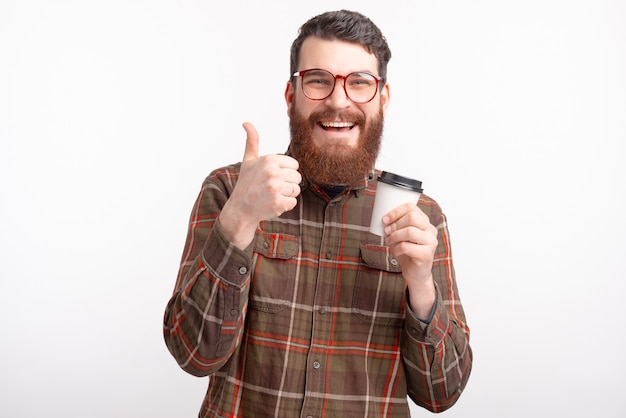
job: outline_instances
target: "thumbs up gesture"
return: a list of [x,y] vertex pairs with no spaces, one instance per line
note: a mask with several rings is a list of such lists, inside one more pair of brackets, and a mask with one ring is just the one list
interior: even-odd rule
[[275,154],[259,156],[259,136],[254,126],[247,121],[243,126],[247,135],[245,149],[238,180],[230,197],[224,206],[219,217],[220,224],[226,236],[233,244],[242,249],[248,246],[252,240],[259,222],[277,217],[295,207],[297,203],[297,197],[301,191],[299,185],[302,179],[298,170],[299,164],[294,158],[284,155]]

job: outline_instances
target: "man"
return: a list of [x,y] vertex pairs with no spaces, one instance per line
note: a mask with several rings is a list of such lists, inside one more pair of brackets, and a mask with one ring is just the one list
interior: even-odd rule
[[377,174],[373,169],[380,145],[384,117],[390,98],[385,69],[392,53],[378,28],[364,15],[343,10],[319,15],[304,24],[292,46],[290,75],[285,92],[292,138],[287,154],[258,156],[258,134],[250,123],[243,124],[248,136],[242,162],[216,170],[206,179],[192,212],[188,235],[173,296],[167,306],[163,329],[168,348],[183,369],[196,376],[211,376],[200,417],[410,417],[407,395],[421,407],[437,412],[453,406],[464,388],[471,370],[472,356],[469,344],[469,331],[458,295],[445,216],[435,201],[426,196],[393,209],[383,219],[386,237],[382,238],[369,232]]

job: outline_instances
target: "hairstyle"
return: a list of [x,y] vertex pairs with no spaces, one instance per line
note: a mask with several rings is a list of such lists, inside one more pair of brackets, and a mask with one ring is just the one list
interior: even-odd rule
[[341,40],[360,44],[377,58],[379,75],[382,79],[382,83],[386,83],[387,65],[392,56],[386,40],[379,28],[367,17],[357,12],[345,10],[338,10],[324,13],[311,18],[300,27],[298,36],[293,42],[291,47],[290,68],[290,79],[297,69],[301,47],[306,38],[313,36],[326,40]]

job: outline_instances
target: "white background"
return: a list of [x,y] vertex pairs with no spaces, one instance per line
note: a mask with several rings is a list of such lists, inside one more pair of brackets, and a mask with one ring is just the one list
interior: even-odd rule
[[[184,374],[166,350],[161,331],[163,310],[173,288],[190,211],[203,179],[215,167],[240,160],[244,147],[243,121],[252,121],[260,133],[262,153],[284,152],[289,141],[283,93],[288,76],[289,48],[300,24],[317,13],[342,7],[362,11],[380,25],[394,52],[388,75],[392,93],[379,167],[423,180],[426,193],[438,200],[449,218],[460,291],[471,328],[475,362],[467,390],[445,417],[626,417],[624,300],[626,271],[625,171],[626,111],[626,4],[618,0],[432,1],[405,2],[355,1],[74,1],[0,0],[0,351],[0,415],[4,417],[196,417],[208,381]],[[431,415],[416,407],[413,416]]]

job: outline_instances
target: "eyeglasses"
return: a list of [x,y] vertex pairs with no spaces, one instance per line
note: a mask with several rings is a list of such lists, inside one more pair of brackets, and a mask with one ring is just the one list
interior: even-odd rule
[[371,101],[375,96],[378,90],[378,86],[382,79],[381,77],[367,72],[354,72],[345,76],[341,75],[334,75],[328,71],[321,69],[310,69],[302,71],[298,71],[293,74],[293,77],[300,77],[302,89],[305,96],[312,100],[323,100],[329,97],[333,93],[337,79],[344,79],[343,87],[346,95],[351,101],[361,104]]

